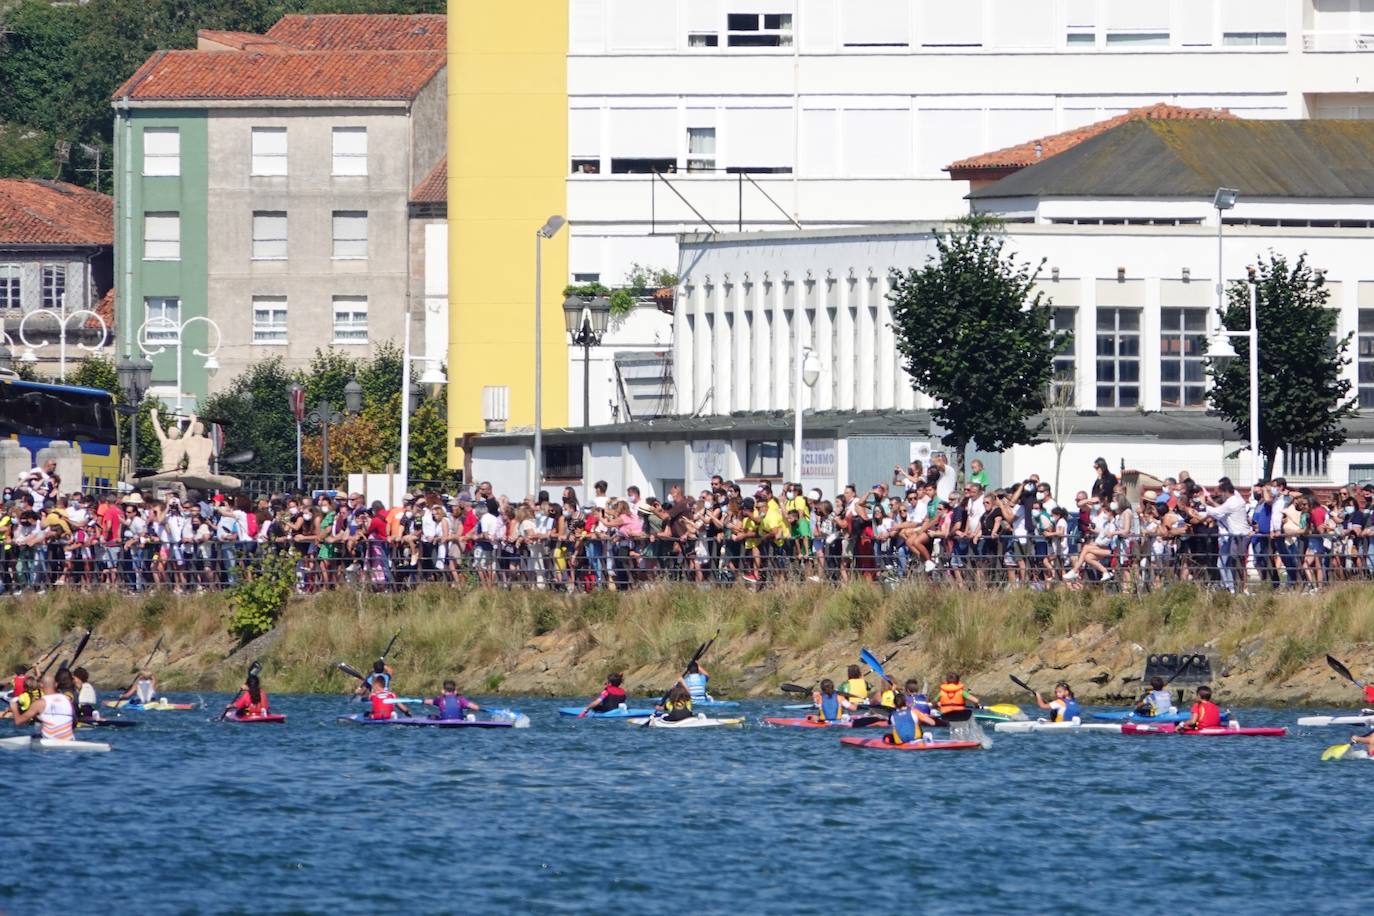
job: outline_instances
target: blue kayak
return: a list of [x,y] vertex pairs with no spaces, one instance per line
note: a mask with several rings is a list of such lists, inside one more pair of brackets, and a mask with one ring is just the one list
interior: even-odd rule
[[719,708],[736,707],[740,706],[739,701],[721,700],[710,698],[703,700],[693,700],[692,704],[694,708]]
[[[588,712],[585,718],[606,718],[617,719],[653,716],[653,709],[632,709],[622,706],[608,712]],[[563,707],[558,710],[560,716],[577,717],[581,715],[584,707]]]
[[1179,711],[1152,716],[1139,715],[1133,710],[1116,710],[1104,712],[1095,712],[1091,714],[1095,719],[1117,722],[1126,722],[1140,724],[1157,723],[1180,723],[1188,721],[1191,716],[1189,712]]
[[516,723],[510,720],[445,719],[422,717],[396,717],[389,719],[373,719],[365,714],[353,714],[355,715],[337,717],[339,722],[362,725],[427,727],[448,728],[513,728]]

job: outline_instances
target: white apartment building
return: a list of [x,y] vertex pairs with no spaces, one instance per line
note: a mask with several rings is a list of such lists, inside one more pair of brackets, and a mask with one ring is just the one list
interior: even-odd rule
[[861,226],[947,218],[964,212],[968,183],[951,181],[943,168],[959,159],[1105,119],[1126,110],[1163,101],[1193,108],[1225,108],[1244,118],[1372,117],[1374,101],[1366,76],[1374,59],[1374,0],[570,0],[568,209],[573,279],[618,284],[632,263],[666,266],[677,262],[677,233]]

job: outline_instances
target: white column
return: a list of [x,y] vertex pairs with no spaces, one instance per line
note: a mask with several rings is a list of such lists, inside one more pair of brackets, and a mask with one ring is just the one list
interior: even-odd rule
[[896,359],[895,336],[891,327],[891,304],[887,297],[889,287],[886,274],[881,274],[875,285],[875,304],[877,308],[875,363],[878,377],[876,406],[880,408],[892,408],[897,402],[897,393],[895,389],[895,377]]
[[1141,355],[1140,402],[1146,411],[1157,411],[1161,409],[1161,307],[1161,284],[1158,277],[1145,278],[1144,302],[1142,307],[1140,339]]
[[839,304],[837,328],[837,339],[839,343],[837,364],[838,392],[834,408],[844,410],[855,409],[855,374],[856,366],[855,343],[856,324],[855,319],[855,308],[858,302],[858,285],[861,281],[856,276],[853,280],[846,277],[839,280]]
[[[735,322],[733,314],[729,314],[730,303],[726,302],[721,287],[717,285],[706,289],[703,293],[707,301],[707,306],[715,317],[716,332],[713,347],[713,382],[715,389],[713,396],[713,405],[730,405],[732,396],[732,358]],[[728,406],[724,410],[714,409],[710,413],[724,413]]]
[[1078,281],[1081,285],[1081,305],[1078,310],[1075,346],[1076,357],[1078,409],[1090,410],[1096,408],[1096,281],[1090,269],[1089,274]]
[[817,283],[816,303],[816,320],[814,336],[817,354],[823,373],[815,389],[814,403],[817,409],[828,409],[833,407],[835,381],[833,377],[839,370],[836,362],[833,343],[834,330],[832,325],[829,305],[831,300],[830,290],[837,281],[832,279],[819,279]]
[[871,310],[875,291],[875,280],[867,275],[869,270],[865,267],[859,282],[855,338],[857,342],[857,382],[854,408],[858,410],[868,410],[875,408],[875,352],[875,328]]

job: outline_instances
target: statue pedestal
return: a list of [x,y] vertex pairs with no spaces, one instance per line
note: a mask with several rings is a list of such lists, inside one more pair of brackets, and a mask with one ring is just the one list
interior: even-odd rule
[[200,490],[207,493],[213,490],[227,491],[240,489],[242,485],[241,479],[227,475],[184,473],[186,472],[166,472],[140,478],[136,482],[140,489],[155,490],[159,488],[166,489],[179,489],[183,497],[187,490]]

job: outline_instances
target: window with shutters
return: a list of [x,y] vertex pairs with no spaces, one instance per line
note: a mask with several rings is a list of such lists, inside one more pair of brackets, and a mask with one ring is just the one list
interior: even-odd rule
[[358,259],[366,259],[368,252],[367,211],[334,211],[332,215],[333,233],[333,246],[332,257],[337,260]]
[[254,211],[253,216],[252,259],[257,260],[283,260],[287,258],[287,214],[283,211]]
[[151,177],[156,176],[178,176],[180,160],[179,129],[174,127],[150,127],[143,130],[143,175]]
[[366,176],[368,172],[368,152],[367,131],[365,127],[335,127],[332,131],[332,175],[337,176]]
[[251,176],[287,176],[287,128],[271,127],[252,127],[251,132]]
[[333,301],[333,343],[338,344],[365,344],[368,340],[368,300],[366,296],[334,296]]
[[178,213],[146,213],[144,223],[144,260],[161,260],[174,261],[180,259],[180,222]]
[[287,298],[283,296],[254,296],[252,302],[252,339],[254,344],[270,344],[285,345],[288,339],[287,320]]

